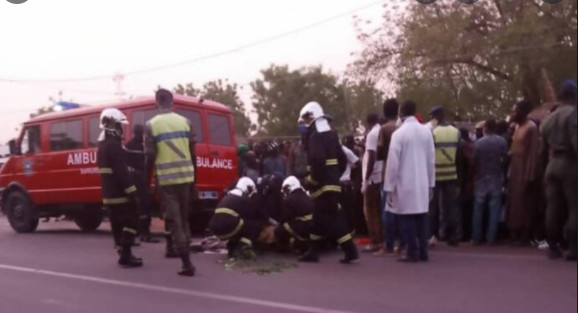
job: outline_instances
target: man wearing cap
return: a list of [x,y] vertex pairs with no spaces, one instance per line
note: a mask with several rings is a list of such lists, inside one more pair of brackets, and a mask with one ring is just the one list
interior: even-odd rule
[[459,195],[458,175],[457,171],[458,151],[460,140],[460,134],[459,130],[451,125],[446,121],[444,108],[440,105],[433,107],[430,113],[435,146],[435,168],[436,184],[430,210],[430,222],[431,242],[435,243],[439,237],[440,221],[441,216],[443,233],[449,246],[457,246],[459,241],[459,226],[461,218],[458,205]]
[[577,118],[576,101],[577,87],[575,81],[569,80],[564,82],[558,97],[559,104],[554,112],[544,120],[541,126],[541,130],[543,141],[542,154],[549,159],[545,177],[545,186],[547,202],[546,222],[547,238],[550,250],[548,256],[553,259],[561,258],[560,244],[565,238],[571,246],[567,256],[567,260],[576,260],[577,254],[577,199],[576,194],[578,176],[577,171],[578,154],[577,149]]

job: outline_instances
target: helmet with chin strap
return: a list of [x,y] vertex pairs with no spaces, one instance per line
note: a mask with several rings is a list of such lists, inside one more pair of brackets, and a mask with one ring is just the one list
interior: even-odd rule
[[289,176],[291,177],[286,178],[282,184],[282,186],[281,190],[284,196],[286,196],[295,191],[303,188],[299,180],[294,176]]
[[315,102],[308,102],[301,110],[299,116],[298,124],[302,124],[310,127],[316,120],[325,116],[323,109],[319,103]]
[[108,131],[120,137],[122,136],[123,130],[124,125],[129,125],[126,115],[119,110],[115,108],[109,108],[102,111],[100,117],[100,127],[103,131],[99,137],[99,141],[104,140],[104,133]]

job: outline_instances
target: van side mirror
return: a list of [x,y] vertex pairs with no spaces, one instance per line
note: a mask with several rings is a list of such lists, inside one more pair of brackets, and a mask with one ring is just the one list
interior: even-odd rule
[[13,139],[9,141],[9,147],[10,155],[21,155],[20,147],[17,144],[15,139]]

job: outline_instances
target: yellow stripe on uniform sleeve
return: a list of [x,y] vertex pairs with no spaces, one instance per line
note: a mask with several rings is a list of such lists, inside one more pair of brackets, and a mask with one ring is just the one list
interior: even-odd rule
[[137,188],[133,185],[131,186],[126,189],[125,188],[125,193],[128,194],[129,194],[133,193],[137,191]]

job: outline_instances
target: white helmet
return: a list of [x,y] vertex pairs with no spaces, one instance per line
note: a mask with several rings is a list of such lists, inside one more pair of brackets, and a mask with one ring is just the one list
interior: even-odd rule
[[289,176],[291,177],[286,178],[282,184],[282,192],[285,196],[299,189],[303,189],[301,184],[299,180],[294,176]]
[[126,125],[129,124],[126,115],[119,110],[115,108],[109,108],[104,110],[103,110],[100,117],[100,128],[103,129],[109,129],[111,124],[115,124],[117,123],[122,125]]
[[313,122],[314,122],[318,119],[324,117],[324,113],[323,109],[319,103],[315,102],[309,102],[300,111],[298,123],[303,124],[307,126],[311,126]]
[[257,191],[257,188],[253,180],[247,177],[241,177],[237,183],[235,189],[230,193],[240,196],[238,193],[239,192],[243,195],[251,196],[253,194]]

